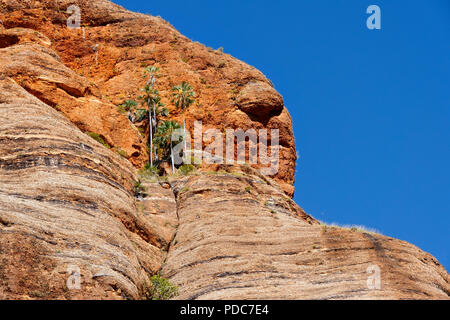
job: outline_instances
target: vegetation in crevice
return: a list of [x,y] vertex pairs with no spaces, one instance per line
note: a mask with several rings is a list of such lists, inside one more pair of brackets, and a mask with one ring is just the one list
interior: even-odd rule
[[143,185],[141,180],[139,180],[134,182],[134,187],[135,197],[138,198],[143,198],[147,197],[148,193],[147,193],[148,191],[147,187],[146,187]]
[[[195,103],[196,94],[191,85],[184,81],[180,84],[172,87],[170,99],[174,106],[182,110],[183,118],[183,127],[177,122],[169,118],[169,111],[162,102],[162,99],[157,88],[157,80],[159,77],[159,68],[155,66],[147,66],[144,71],[144,77],[148,77],[145,86],[140,90],[144,93],[136,99],[142,103],[140,104],[131,99],[126,100],[117,108],[123,113],[127,113],[128,119],[133,123],[140,123],[141,126],[148,126],[149,132],[148,148],[149,154],[148,166],[140,171],[141,177],[150,179],[168,173],[164,169],[165,164],[170,164],[172,174],[188,175],[195,171],[196,167],[189,164],[186,160],[188,156],[187,151],[186,130],[185,113],[188,108]],[[182,153],[183,163],[178,165],[175,161],[174,147],[178,144],[184,142]],[[142,133],[146,131],[140,126],[139,131]],[[141,123],[145,119],[149,123]],[[128,157],[121,151],[122,156]]]
[[127,152],[119,147],[115,149],[117,150],[116,151],[118,155],[122,157],[127,159],[128,157],[129,159],[129,156]]
[[95,140],[103,145],[109,149],[111,149],[111,146],[107,143],[106,143],[104,139],[100,134],[93,132],[85,132],[85,134],[86,134]]
[[149,300],[168,300],[173,298],[178,295],[178,287],[170,282],[168,279],[164,278],[159,275],[155,275],[150,278],[150,282],[144,290],[143,298]]

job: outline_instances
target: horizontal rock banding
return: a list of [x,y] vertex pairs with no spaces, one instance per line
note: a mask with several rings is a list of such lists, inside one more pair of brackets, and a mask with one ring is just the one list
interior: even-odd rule
[[[88,28],[83,32],[64,28],[68,14],[64,11],[73,1],[32,1],[0,0],[0,159],[0,299],[139,299],[146,295],[149,277],[159,272],[179,286],[179,299],[362,299],[370,298],[415,299],[429,298],[448,299],[450,294],[449,275],[432,256],[405,242],[368,232],[324,226],[306,213],[292,201],[296,155],[291,119],[281,97],[261,72],[221,52],[190,41],[162,19],[130,12],[105,0],[79,0]],[[139,75],[147,64],[159,64],[163,71],[159,83],[164,102],[168,103],[169,88],[183,80],[188,80],[198,92],[198,105],[187,111],[188,131],[194,120],[202,120],[205,128],[280,129],[280,170],[272,181],[246,165],[233,167],[211,165],[188,177],[171,177],[167,183],[143,181],[142,186],[147,188],[147,197],[136,196],[135,184],[139,178],[134,167],[120,156],[82,133],[88,131],[101,137],[109,147],[123,148],[132,164],[140,168],[147,159],[146,140],[115,106],[127,98],[137,97],[144,81]],[[373,290],[367,287],[367,269],[377,265],[381,272],[381,290]],[[80,272],[81,289],[68,289],[67,280]],[[180,121],[180,111],[172,109],[172,114]]]
[[[278,190],[252,175],[217,174],[190,177],[174,182],[177,197],[180,225],[161,273],[180,286],[180,299],[404,299],[449,298],[449,277],[445,270],[430,255],[407,243],[380,235],[346,229],[323,226],[307,215]],[[368,276],[367,268],[374,265],[381,269],[381,290],[371,290],[367,285]]]
[[[0,259],[2,263],[0,278],[5,285],[0,292],[0,298],[33,298],[37,295],[45,295],[40,298],[139,298],[150,273],[157,272],[165,254],[148,242],[152,235],[147,222],[138,216],[133,201],[133,182],[136,178],[134,167],[81,132],[57,112],[28,93],[11,80],[3,77],[0,81],[0,218]],[[67,269],[71,264],[80,267],[83,290],[68,290],[66,286]]]

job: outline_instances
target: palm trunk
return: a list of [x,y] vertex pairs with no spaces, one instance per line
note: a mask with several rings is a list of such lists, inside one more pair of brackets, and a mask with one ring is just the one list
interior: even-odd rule
[[172,170],[173,175],[175,172],[174,159],[173,155],[172,140],[170,144],[171,154]]
[[150,164],[152,168],[153,166],[153,130],[152,119],[151,106],[150,99],[148,99],[149,113],[149,119],[150,141]]
[[186,133],[185,118],[184,107],[183,109],[183,122],[184,138],[184,149],[183,156],[186,157],[187,148]]
[[[153,120],[154,118],[155,132],[156,132],[157,121],[156,108],[154,104],[153,109],[153,118],[154,116]],[[157,148],[155,145],[155,160],[158,160],[157,152]]]

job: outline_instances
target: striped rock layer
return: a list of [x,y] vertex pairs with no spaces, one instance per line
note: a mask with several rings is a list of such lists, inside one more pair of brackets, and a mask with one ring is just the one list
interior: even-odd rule
[[[260,72],[229,56],[188,40],[162,19],[130,12],[105,0],[79,1],[86,24],[85,36],[65,27],[67,16],[65,10],[71,1],[26,1],[0,0],[0,171],[0,299],[139,299],[148,297],[151,276],[159,274],[178,286],[177,299],[450,299],[450,276],[435,258],[409,243],[367,231],[326,226],[307,214],[291,199],[296,156],[291,121],[282,99]],[[135,195],[135,183],[140,179],[137,171],[147,159],[145,136],[115,106],[125,98],[135,96],[144,80],[134,76],[147,63],[159,63],[164,71],[160,83],[163,100],[167,100],[170,87],[186,77],[198,90],[200,106],[187,114],[188,128],[194,119],[203,119],[205,129],[222,124],[235,128],[278,128],[280,132],[280,173],[272,179],[262,176],[256,169],[245,166],[217,166],[185,176],[172,176],[167,181],[149,180],[142,183],[148,194],[146,198]],[[108,148],[86,135],[86,131],[98,133]],[[125,150],[125,160],[117,150]]]

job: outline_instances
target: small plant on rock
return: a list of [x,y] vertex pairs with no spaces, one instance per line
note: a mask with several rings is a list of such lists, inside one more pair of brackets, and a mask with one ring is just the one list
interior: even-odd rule
[[154,180],[154,178],[158,177],[160,173],[160,171],[158,167],[154,165],[155,166],[152,166],[148,163],[146,163],[145,167],[139,171],[139,175],[141,179],[146,180]]
[[164,278],[159,275],[155,275],[150,278],[150,284],[145,293],[146,299],[157,300],[168,300],[175,297],[178,293],[178,287],[172,284],[169,280]]
[[133,100],[127,100],[122,103],[122,104],[118,106],[120,112],[123,113],[132,112],[134,108],[139,104]]
[[100,134],[93,132],[85,132],[85,134],[86,134],[95,140],[103,145],[109,149],[112,147],[107,143],[105,141],[101,136]]
[[143,186],[141,181],[139,180],[134,182],[135,193],[135,197],[141,197],[145,198],[147,195],[147,188],[144,186]]
[[178,173],[180,173],[182,175],[186,176],[190,174],[196,170],[195,166],[190,164],[185,164],[178,168]]
[[118,155],[120,155],[122,157],[127,159],[129,157],[127,152],[119,147],[116,151]]

